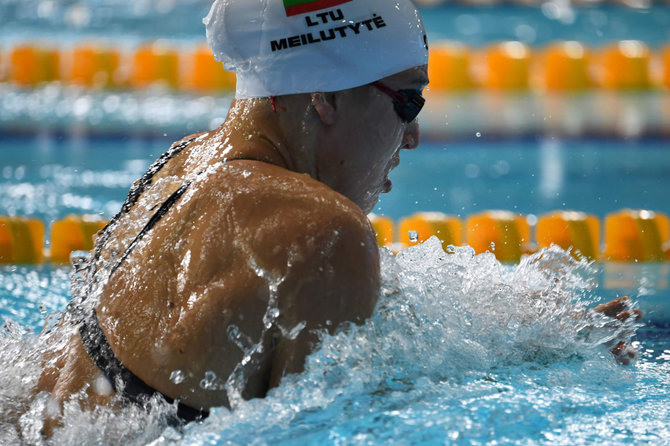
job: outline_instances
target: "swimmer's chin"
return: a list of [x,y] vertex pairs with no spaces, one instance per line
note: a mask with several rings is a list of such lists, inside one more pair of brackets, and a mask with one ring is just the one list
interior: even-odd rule
[[356,203],[365,214],[372,212],[379,201],[381,193],[388,193],[391,189],[391,185],[389,180],[387,185],[386,180],[377,190],[368,192],[365,197],[365,198],[357,202]]
[[392,189],[392,181],[387,177],[384,182],[382,188],[382,193],[389,193]]

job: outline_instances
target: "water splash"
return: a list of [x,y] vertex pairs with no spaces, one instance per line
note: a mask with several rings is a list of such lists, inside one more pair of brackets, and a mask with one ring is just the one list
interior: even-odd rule
[[211,391],[220,390],[224,389],[223,381],[219,378],[216,375],[213,371],[207,371],[205,374],[205,378],[202,379],[199,384],[202,389]]
[[186,378],[186,376],[184,372],[180,370],[175,370],[171,372],[170,377],[170,381],[175,384],[179,384],[183,382]]
[[408,233],[409,241],[412,243],[414,243],[418,242],[419,236],[417,231],[409,231]]
[[185,432],[183,443],[245,443],[253,437],[258,444],[281,442],[296,444],[307,442],[381,443],[411,437],[417,441],[429,438],[488,442],[502,437],[523,438],[529,430],[517,430],[525,416],[542,426],[576,404],[600,405],[596,392],[606,386],[615,389],[634,381],[633,372],[619,366],[610,354],[604,338],[583,336],[583,330],[609,330],[613,338],[628,336],[635,328],[634,323],[615,323],[587,309],[598,299],[593,294],[595,272],[590,264],[574,260],[569,254],[554,247],[524,260],[516,267],[502,265],[490,254],[476,256],[470,248],[451,248],[445,254],[436,238],[404,251],[394,258],[387,250],[382,253],[383,284],[379,304],[372,318],[361,326],[353,325],[331,336],[323,335],[320,349],[308,358],[305,373],[286,377],[280,387],[271,391],[266,399],[246,402],[233,411],[215,410],[210,419],[196,431]]
[[[501,265],[492,254],[475,255],[472,249],[451,247],[445,252],[436,238],[395,255],[382,250],[382,287],[378,305],[372,317],[362,325],[350,325],[332,335],[323,334],[319,349],[307,358],[305,373],[287,376],[265,399],[237,402],[233,411],[217,407],[205,422],[180,429],[167,428],[165,421],[175,408],[157,401],[149,411],[136,407],[82,411],[75,397],[65,408],[65,427],[56,429],[52,444],[222,444],[328,442],[382,442],[402,438],[448,438],[454,441],[489,441],[502,438],[519,439],[518,425],[529,425],[523,433],[539,441],[564,435],[547,427],[575,407],[588,406],[605,413],[609,404],[622,405],[617,389],[635,384],[637,374],[646,371],[620,367],[608,351],[610,342],[627,337],[637,329],[633,322],[617,322],[589,310],[598,299],[594,290],[594,272],[590,263],[574,260],[569,254],[554,247],[523,260],[518,266]],[[22,396],[33,387],[39,372],[39,359],[26,353],[39,349],[39,341],[12,324],[0,338],[0,360],[9,367],[0,371],[0,409],[29,409],[19,423],[26,435],[40,428],[49,401],[44,394],[27,401]],[[254,346],[241,339],[247,361],[252,361]],[[205,376],[206,384],[222,385],[221,377]],[[268,323],[279,317],[270,305],[266,315]],[[651,366],[649,373],[659,376],[667,372]],[[13,435],[10,428],[1,431]],[[234,378],[224,385],[234,385]]]

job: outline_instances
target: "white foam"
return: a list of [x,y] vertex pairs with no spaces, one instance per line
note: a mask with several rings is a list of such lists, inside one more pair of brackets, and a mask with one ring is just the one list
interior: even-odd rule
[[[588,263],[577,261],[556,247],[527,258],[516,267],[501,265],[491,254],[475,255],[470,248],[453,248],[448,255],[435,238],[403,251],[394,258],[387,250],[382,251],[383,288],[374,316],[361,326],[351,325],[331,336],[324,334],[319,349],[308,357],[305,373],[289,376],[264,399],[238,403],[234,411],[217,407],[203,424],[191,424],[180,432],[166,427],[165,418],[175,408],[156,402],[149,413],[137,407],[83,411],[75,398],[64,407],[64,427],[56,429],[52,444],[214,444],[221,441],[242,442],[254,433],[259,444],[287,438],[299,438],[303,417],[313,417],[309,428],[319,430],[319,418],[349,425],[365,414],[411,418],[417,416],[420,429],[429,429],[437,418],[445,420],[444,431],[458,439],[466,425],[496,434],[501,427],[478,425],[461,408],[466,401],[479,416],[512,405],[527,405],[530,412],[559,410],[565,399],[590,402],[589,390],[634,381],[632,370],[618,365],[607,349],[607,341],[628,337],[635,329],[634,323],[615,323],[588,310],[598,298],[592,289],[594,272]],[[37,441],[48,399],[44,394],[26,401],[25,397],[34,386],[39,373],[39,359],[33,352],[41,348],[37,339],[14,329],[12,333],[0,336],[0,360],[5,365],[0,371],[0,413],[28,404],[28,412],[21,420],[22,435]],[[0,423],[0,440],[17,434],[10,425]],[[423,408],[436,406],[442,415],[411,415]],[[381,439],[379,428],[372,435],[366,439]],[[501,393],[507,395],[503,401],[490,400]],[[563,388],[561,396],[545,389]]]

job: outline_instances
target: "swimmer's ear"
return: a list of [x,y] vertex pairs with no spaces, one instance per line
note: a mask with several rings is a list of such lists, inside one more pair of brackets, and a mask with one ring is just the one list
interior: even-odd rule
[[311,101],[317,114],[322,122],[327,125],[332,125],[335,121],[336,108],[335,103],[335,95],[319,92],[311,93]]

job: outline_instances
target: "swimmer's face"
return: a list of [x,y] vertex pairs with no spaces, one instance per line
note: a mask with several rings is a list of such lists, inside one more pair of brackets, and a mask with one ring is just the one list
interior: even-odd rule
[[[419,142],[419,129],[417,119],[406,123],[394,107],[394,102],[388,92],[372,85],[367,85],[335,94],[339,111],[338,120],[328,135],[328,153],[320,164],[321,180],[356,203],[366,213],[371,212],[378,201],[379,195],[390,191],[392,186],[388,176],[390,171],[400,163],[399,155],[400,149],[415,149]],[[394,91],[405,90],[423,91],[428,82],[427,69],[423,65],[379,80],[383,85]]]

